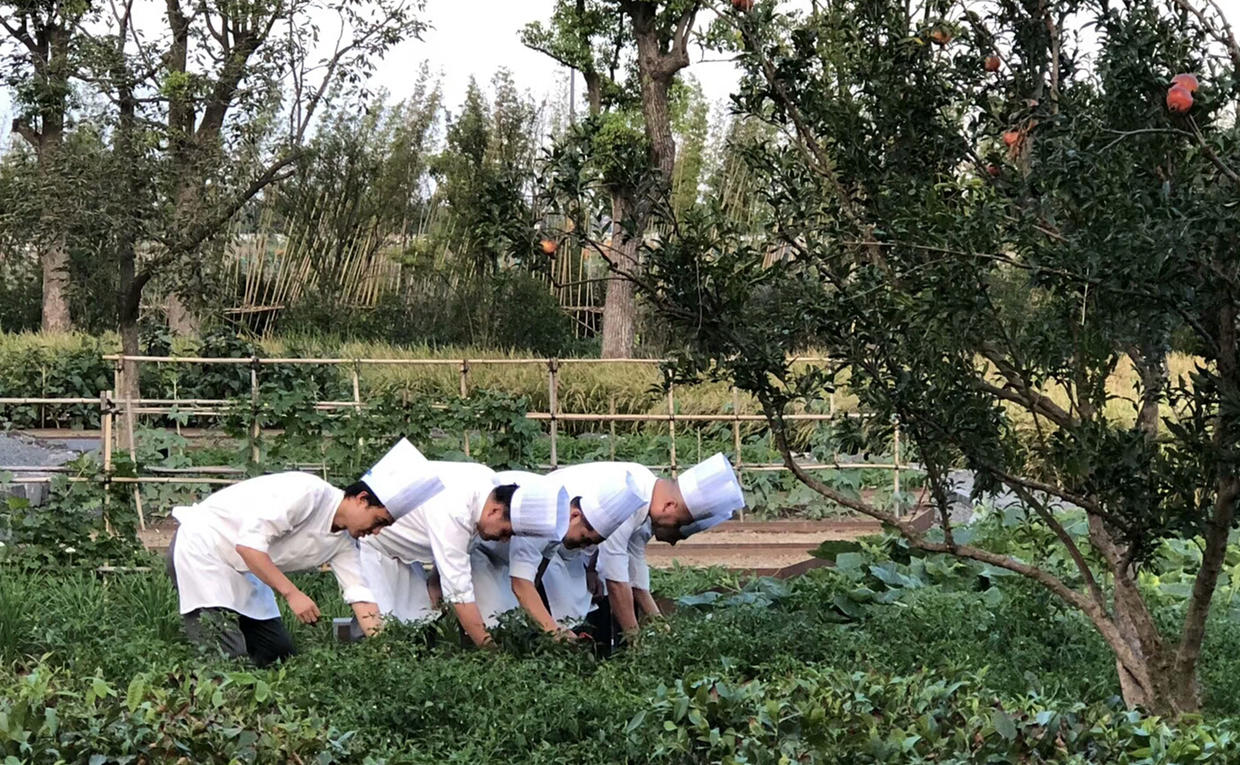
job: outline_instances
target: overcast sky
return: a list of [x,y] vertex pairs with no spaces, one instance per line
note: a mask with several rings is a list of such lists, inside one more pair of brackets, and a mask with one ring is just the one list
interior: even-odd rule
[[[567,72],[543,55],[524,48],[519,41],[519,31],[528,22],[548,18],[555,0],[427,0],[424,16],[434,27],[419,40],[408,41],[392,51],[377,70],[377,84],[389,91],[395,101],[410,93],[419,65],[427,60],[443,77],[446,106],[455,112],[471,75],[485,84],[499,67],[507,67],[513,72],[518,84],[538,97],[555,96],[565,87]],[[737,81],[737,71],[730,61],[699,61],[700,53],[694,50],[694,63],[690,70],[703,86],[709,101],[715,104],[725,101]],[[6,141],[10,119],[7,95],[0,90],[0,140]],[[1240,0],[1217,0],[1228,19],[1240,19]],[[807,0],[791,0],[793,5],[808,5]]]

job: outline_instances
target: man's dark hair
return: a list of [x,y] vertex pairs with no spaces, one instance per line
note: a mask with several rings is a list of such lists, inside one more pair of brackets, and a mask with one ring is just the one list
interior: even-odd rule
[[345,497],[353,497],[365,494],[368,505],[372,507],[383,507],[384,503],[379,500],[369,485],[363,481],[359,481],[347,486],[344,490]]
[[510,517],[511,509],[511,502],[513,495],[518,488],[518,484],[507,484],[496,487],[493,491],[492,495],[496,501],[502,505],[504,509],[504,516],[506,519]]

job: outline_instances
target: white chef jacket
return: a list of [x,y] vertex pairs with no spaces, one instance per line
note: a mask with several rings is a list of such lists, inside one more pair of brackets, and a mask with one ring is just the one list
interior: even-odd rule
[[475,602],[470,559],[471,543],[477,534],[477,527],[487,498],[494,488],[494,471],[483,465],[472,463],[430,462],[444,486],[444,490],[379,533],[363,540],[363,545],[371,546],[379,552],[407,564],[433,564],[439,573],[444,600],[454,603]]
[[361,548],[361,570],[365,581],[375,595],[375,601],[384,617],[411,623],[436,620],[440,614],[431,601],[428,586],[428,574],[422,563],[405,563],[382,553],[375,546],[363,544]]
[[[649,590],[649,569],[645,558],[646,545],[653,534],[649,514],[657,477],[646,467],[637,463],[602,462],[570,466],[553,472],[547,477],[559,481],[567,489],[570,497],[587,496],[604,482],[604,478],[626,470],[632,475],[636,487],[645,504],[602,542],[598,549],[597,571],[602,579],[629,583],[632,587]],[[584,565],[579,583],[584,587]],[[552,594],[548,588],[548,599]]]
[[[588,614],[596,608],[587,581],[587,566],[597,547],[593,545],[570,550],[560,542],[553,542],[537,552],[547,563],[541,580],[551,615],[559,623],[573,626],[584,622]],[[516,546],[514,541],[514,551],[511,557],[513,572],[518,570]]]
[[376,599],[363,580],[357,543],[346,531],[332,531],[331,525],[344,493],[316,476],[299,472],[288,472],[252,478],[214,493],[192,507],[176,507],[172,513],[180,525],[177,532],[174,559],[181,614],[204,608],[228,608],[253,619],[271,619],[280,617],[273,591],[250,572],[235,548],[239,544],[267,553],[282,573],[313,569],[325,564],[330,565],[347,603],[372,602]]
[[511,547],[520,537],[514,537],[511,542],[496,542],[477,539],[471,547],[470,562],[476,603],[487,627],[494,627],[498,622],[498,616],[520,606],[512,590],[509,563]]

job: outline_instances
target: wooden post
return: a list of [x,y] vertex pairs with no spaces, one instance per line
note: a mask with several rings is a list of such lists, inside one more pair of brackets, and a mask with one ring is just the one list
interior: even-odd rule
[[351,376],[352,390],[355,410],[360,411],[361,407],[359,370],[359,365],[355,362],[351,371]]
[[550,445],[550,459],[552,471],[558,468],[557,438],[559,409],[558,404],[558,359],[553,358],[547,361],[549,375]]
[[259,418],[259,394],[258,379],[259,359],[255,356],[251,361],[250,377],[251,387],[251,410],[252,422],[250,432],[250,456],[252,464],[258,464],[260,457],[259,441],[261,433]]
[[[734,452],[734,469],[739,480],[741,476],[743,460],[740,426],[739,411],[739,394],[737,388],[733,387],[731,391],[732,395],[733,421],[732,425]],[[743,506],[740,511],[740,521],[744,523],[745,517],[745,512]]]
[[[177,407],[179,398],[178,385],[179,374],[174,372],[172,383],[173,407]],[[175,430],[178,436],[182,435],[180,418],[178,416],[174,421]]]
[[112,391],[105,391],[100,393],[101,445],[101,450],[103,462],[103,518],[105,530],[110,536],[114,534],[110,521],[109,511],[110,499],[110,489],[112,470],[112,420],[111,401]]
[[[128,439],[128,450],[133,468],[137,470],[136,449],[133,409],[134,403],[131,399],[128,405],[129,415],[126,419],[126,427]],[[135,482],[133,490],[134,501],[139,523],[139,528],[144,531],[146,527],[139,484]]]
[[671,474],[674,479],[677,475],[676,432],[675,421],[674,386],[669,383],[668,392],[668,418],[670,442],[669,450],[670,460]]
[[610,460],[614,462],[616,459],[616,423],[614,417],[616,414],[616,402],[615,393],[609,395],[609,413],[614,418],[609,421],[609,429],[610,433],[609,446]]
[[[468,382],[467,378],[469,370],[468,360],[462,360],[460,366],[460,373],[459,388],[460,396],[463,400],[468,397]],[[469,430],[468,425],[462,431],[463,449],[464,453],[467,457],[471,455]]]
[[898,419],[894,424],[893,443],[893,498],[897,515],[901,515],[901,506],[899,503],[899,495],[901,490],[900,473],[900,459],[901,453],[900,430]]

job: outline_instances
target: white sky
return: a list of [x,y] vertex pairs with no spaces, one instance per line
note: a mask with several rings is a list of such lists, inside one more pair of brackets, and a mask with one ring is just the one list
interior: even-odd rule
[[[425,17],[436,27],[425,33],[422,41],[406,42],[390,54],[378,73],[378,83],[398,99],[408,90],[412,74],[424,59],[432,62],[432,68],[443,73],[446,104],[454,112],[461,101],[471,73],[484,85],[498,68],[506,67],[513,71],[519,83],[538,97],[558,95],[566,79],[566,70],[544,55],[525,48],[519,41],[519,32],[529,22],[549,19],[555,0],[426,0]],[[710,102],[726,100],[738,78],[737,70],[730,61],[699,62],[700,54],[694,50],[694,64],[689,69],[702,85]],[[713,17],[713,10],[701,15],[707,20]],[[582,85],[578,79],[578,94]]]

